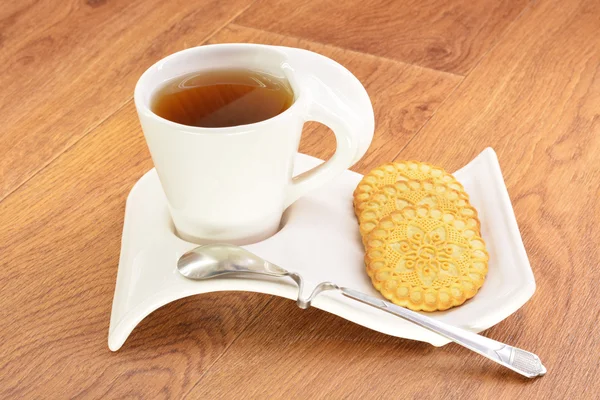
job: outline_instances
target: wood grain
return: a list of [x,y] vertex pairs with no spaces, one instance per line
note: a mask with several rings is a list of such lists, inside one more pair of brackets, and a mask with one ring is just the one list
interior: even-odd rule
[[[525,8],[525,0],[504,1],[350,2],[260,2],[240,15],[235,24],[224,25],[251,3],[242,0],[195,2],[73,0],[58,4],[49,0],[4,3],[0,10],[0,113],[5,130],[0,140],[0,398],[330,398],[595,398],[600,389],[599,289],[600,187],[600,4],[595,0],[540,0]],[[487,331],[486,335],[539,353],[550,372],[543,378],[529,382],[455,345],[437,348],[376,333],[319,310],[301,310],[291,301],[248,293],[216,293],[184,299],[156,311],[139,325],[119,352],[111,354],[106,345],[126,195],[135,181],[152,166],[130,98],[135,81],[142,70],[165,54],[206,41],[216,43],[229,41],[269,43],[306,48],[330,56],[352,70],[366,86],[375,107],[377,131],[369,153],[354,169],[361,172],[392,159],[417,158],[455,170],[489,145],[497,151],[539,288],[530,302],[507,320]],[[323,158],[331,156],[335,141],[326,128],[312,123],[304,131],[301,150]],[[465,74],[466,78],[409,63]]]
[[593,377],[600,375],[600,335],[596,334],[600,314],[599,289],[593,282],[600,281],[600,254],[595,243],[600,243],[600,204],[598,200],[600,193],[600,37],[600,3],[591,0],[565,2],[556,1],[540,2],[471,74],[424,129],[418,139],[413,141],[399,154],[407,159],[423,152],[421,144],[450,139],[448,149],[428,148],[429,159],[453,170],[488,145],[496,149],[538,286],[536,294],[516,320],[512,318],[489,332],[501,340],[511,333],[518,336],[518,343],[537,350],[551,371],[547,377],[525,388],[512,386],[504,391],[508,398],[536,392],[542,397],[570,398],[593,398],[600,390],[600,382]]
[[481,388],[490,388],[495,394],[508,385],[523,386],[524,381],[502,368],[457,346],[435,348],[428,344],[398,339],[378,333],[316,309],[301,310],[292,302],[275,298],[269,306],[269,312],[260,316],[240,337],[185,398],[310,399],[412,398],[419,399],[442,398],[486,398],[474,396]]
[[199,44],[249,5],[252,0],[238,0],[193,2],[180,0],[165,2],[157,0],[124,2],[100,0],[75,1],[71,0],[63,2],[40,0],[9,7],[0,17],[0,111],[3,133],[0,137],[0,200],[114,112],[130,99],[136,80],[147,67],[169,53]]
[[346,48],[458,74],[466,74],[493,45],[504,31],[526,6],[528,0],[425,0],[392,1],[386,0],[367,0],[331,1],[310,0],[300,2],[292,0],[263,0],[256,3],[236,20],[237,24],[308,39],[322,43],[335,45]]
[[[463,78],[451,74],[371,56],[330,46],[326,46],[305,40],[293,38],[231,24],[209,40],[210,43],[245,42],[288,46],[302,48],[320,53],[335,60],[350,69],[364,85],[371,99],[375,113],[376,129],[373,141],[367,153],[352,169],[359,171],[364,171],[376,166],[379,159],[393,159],[401,147],[410,141],[440,105],[456,87]],[[304,127],[300,151],[324,159],[331,157],[335,150],[335,136],[326,126],[316,123],[309,123]]]
[[[600,4],[593,1],[571,2],[568,6],[559,1],[536,3],[473,71],[398,156],[397,159],[423,159],[453,170],[463,165],[487,146],[495,147],[498,154],[538,285],[537,293],[527,305],[505,321],[487,331],[486,335],[533,351],[541,356],[549,371],[545,378],[528,381],[453,344],[440,349],[417,343],[385,337],[319,311],[296,311],[292,303],[277,299],[271,304],[275,310],[258,317],[187,396],[194,399],[212,394],[254,398],[395,398],[595,398],[600,389],[599,374],[600,335],[596,334],[600,308],[596,300],[600,294],[597,284],[600,277],[598,248],[594,244],[600,242],[600,206],[597,200],[600,190],[600,116],[598,112],[600,101]],[[245,365],[250,365],[243,377],[245,384],[234,373]]]

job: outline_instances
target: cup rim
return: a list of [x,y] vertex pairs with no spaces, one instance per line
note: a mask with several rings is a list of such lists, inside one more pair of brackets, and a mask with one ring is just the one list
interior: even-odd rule
[[[300,99],[303,98],[300,88],[296,84],[295,79],[291,79],[287,76],[294,94],[294,100],[291,106],[282,112],[274,116],[264,120],[249,124],[238,125],[227,127],[200,127],[182,124],[161,117],[152,111],[149,104],[142,97],[142,84],[154,70],[161,68],[164,63],[174,58],[179,57],[185,54],[217,47],[244,48],[262,48],[269,51],[276,51],[278,46],[274,46],[261,44],[237,43],[226,43],[222,44],[214,44],[198,46],[182,50],[171,54],[161,59],[146,69],[137,81],[134,92],[134,103],[139,114],[141,114],[156,121],[163,124],[169,125],[174,128],[187,133],[199,135],[223,134],[230,135],[244,134],[258,129],[279,119],[286,117],[293,112],[299,107]],[[280,65],[284,71],[293,71],[293,68],[285,62]],[[278,52],[282,56],[287,58],[284,52]]]

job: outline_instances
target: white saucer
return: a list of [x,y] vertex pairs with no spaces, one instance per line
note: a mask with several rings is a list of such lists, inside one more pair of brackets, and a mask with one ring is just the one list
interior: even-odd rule
[[[121,252],[110,325],[108,343],[111,350],[118,350],[138,323],[159,307],[186,296],[216,291],[249,291],[276,295],[295,300],[298,295],[296,285],[289,279],[273,279],[224,278],[205,281],[191,281],[181,276],[176,269],[177,258],[197,245],[181,240],[175,235],[164,194],[154,168],[144,175],[134,186],[127,200]],[[288,270],[300,273],[306,280],[305,297],[321,282],[329,281],[376,296],[380,296],[373,288],[364,270],[363,257],[364,253],[352,207],[352,193],[362,176],[347,170],[330,185],[314,192],[296,202],[286,211],[283,228],[274,236],[262,242],[244,247],[260,256]],[[484,285],[476,296],[460,307],[427,315],[470,331],[479,332],[499,323],[521,307],[535,292],[535,283],[495,152],[489,147],[467,165],[455,173],[456,178],[463,184],[480,215],[482,234],[490,253],[489,271]],[[430,343],[435,346],[445,345],[448,340],[392,315],[354,301],[334,292],[324,292],[313,301],[313,306],[382,333]],[[296,174],[309,169],[323,161],[300,153],[296,160]]]

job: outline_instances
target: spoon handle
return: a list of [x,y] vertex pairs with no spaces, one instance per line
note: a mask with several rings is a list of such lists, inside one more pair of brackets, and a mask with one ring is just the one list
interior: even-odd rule
[[354,299],[400,317],[447,338],[448,339],[498,363],[528,378],[532,378],[544,375],[546,371],[538,356],[526,351],[447,324],[421,314],[348,288],[340,288],[341,292],[347,297]]

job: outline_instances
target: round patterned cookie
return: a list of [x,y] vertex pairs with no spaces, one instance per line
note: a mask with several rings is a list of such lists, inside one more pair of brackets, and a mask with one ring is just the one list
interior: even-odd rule
[[443,310],[463,304],[467,299],[472,298],[483,284],[488,268],[488,256],[483,239],[461,217],[425,205],[405,208],[401,211],[396,211],[383,218],[367,237],[365,261],[368,274],[375,288],[393,303],[418,311],[430,311]]
[[477,212],[468,202],[466,195],[451,188],[444,184],[429,180],[419,181],[411,180],[397,182],[391,185],[386,185],[370,196],[359,216],[359,222],[361,235],[364,239],[372,231],[382,218],[390,214],[394,211],[399,211],[408,206],[425,205],[463,217],[470,228],[479,233],[479,222],[477,218]]
[[430,164],[413,161],[401,161],[382,165],[374,169],[364,176],[358,185],[354,192],[354,206],[356,215],[359,216],[370,196],[382,187],[386,185],[393,184],[398,181],[413,180],[426,180],[430,179],[437,183],[442,183],[457,191],[468,200],[468,197],[462,185],[450,174],[441,168],[434,166]]

